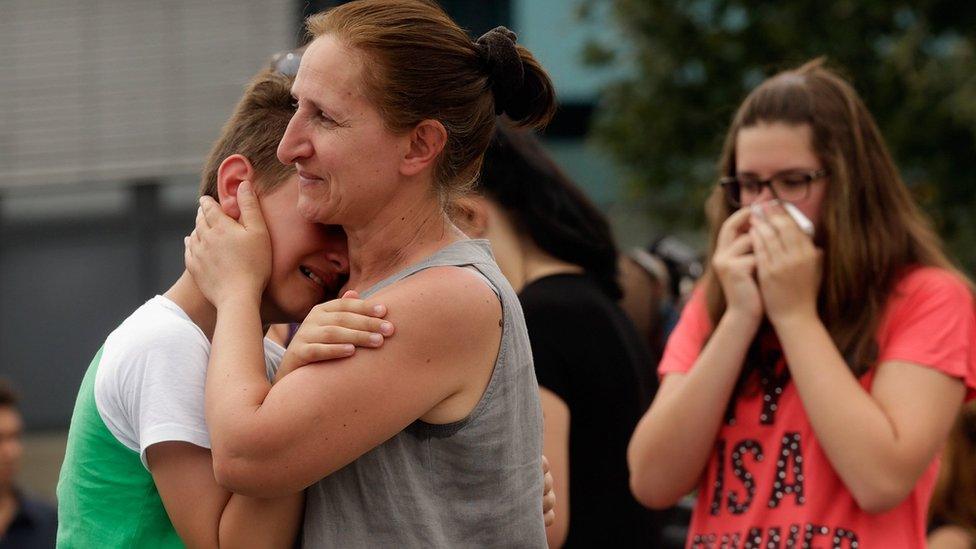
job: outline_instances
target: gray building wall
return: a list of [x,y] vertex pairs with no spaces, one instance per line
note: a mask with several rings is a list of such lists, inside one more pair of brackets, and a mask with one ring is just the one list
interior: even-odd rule
[[249,79],[273,52],[293,47],[297,36],[297,12],[293,0],[152,1],[148,0],[4,0],[0,5],[0,138],[0,373],[20,391],[29,430],[66,427],[80,379],[102,340],[132,309],[162,289],[181,271],[183,237],[191,228],[197,174],[208,150]]

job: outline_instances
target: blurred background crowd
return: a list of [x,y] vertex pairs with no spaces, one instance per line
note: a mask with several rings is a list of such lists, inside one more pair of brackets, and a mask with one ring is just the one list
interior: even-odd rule
[[[0,10],[0,47],[4,52],[0,81],[0,374],[17,390],[24,426],[18,485],[52,504],[67,428],[80,379],[96,347],[127,313],[161,290],[183,270],[182,238],[192,227],[201,163],[247,81],[271,54],[301,43],[304,17],[341,2],[280,0],[135,2],[119,0],[40,1],[6,0]],[[936,225],[954,258],[971,274],[976,262],[976,3],[957,1],[828,1],[748,2],[732,0],[443,0],[439,3],[475,37],[500,24],[512,28],[552,75],[561,107],[541,140],[548,153],[610,220],[621,257],[622,286],[630,299],[622,305],[656,357],[685,297],[702,270],[704,199],[717,180],[715,164],[731,114],[746,93],[773,72],[822,55],[853,82],[877,120],[907,183]],[[974,417],[971,411],[954,433],[945,474],[973,486]],[[939,510],[948,522],[976,524],[972,504],[943,490],[936,499]],[[0,463],[0,472],[17,469]]]

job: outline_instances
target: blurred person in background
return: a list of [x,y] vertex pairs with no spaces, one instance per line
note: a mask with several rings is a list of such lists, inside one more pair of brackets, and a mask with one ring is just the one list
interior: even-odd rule
[[637,330],[645,339],[655,364],[659,361],[667,339],[677,322],[680,312],[690,295],[695,283],[702,274],[702,263],[698,252],[675,236],[666,235],[655,239],[646,248],[636,247],[618,256],[619,282],[624,294],[619,303],[634,324]]
[[550,461],[558,510],[555,523],[547,532],[550,547],[591,547],[609,544],[615,547],[659,547],[657,515],[642,508],[629,492],[625,449],[631,433],[657,386],[648,352],[631,322],[616,303],[622,293],[617,281],[617,252],[607,220],[554,162],[532,134],[500,124],[486,154],[475,194],[455,200],[453,215],[468,236],[488,239],[501,270],[518,293],[527,324],[544,413],[544,448]]
[[930,518],[928,542],[930,549],[976,549],[976,400],[965,406],[950,435],[943,456],[939,477],[930,507]]
[[651,354],[652,363],[656,364],[659,360],[666,340],[665,331],[667,320],[665,309],[668,300],[669,274],[663,261],[642,248],[635,248],[625,253],[618,254],[618,281],[623,294],[619,301],[620,306],[630,319],[638,333],[642,336]]
[[23,455],[23,422],[18,406],[18,397],[5,381],[0,378],[0,549],[47,549],[54,546],[57,528],[57,514],[54,508],[47,504],[29,497],[17,488],[15,481]]
[[[670,506],[697,486],[698,498],[692,519],[689,548],[724,545],[870,547],[925,547],[928,506],[936,478],[939,453],[964,400],[976,396],[976,324],[971,283],[946,257],[940,240],[901,179],[876,124],[852,86],[818,60],[769,78],[748,95],[732,121],[720,163],[721,177],[707,203],[711,228],[711,255],[707,273],[693,295],[667,345],[659,370],[663,380],[655,401],[636,429],[629,450],[632,490],[641,501],[652,507]],[[806,216],[812,235],[801,230]]]

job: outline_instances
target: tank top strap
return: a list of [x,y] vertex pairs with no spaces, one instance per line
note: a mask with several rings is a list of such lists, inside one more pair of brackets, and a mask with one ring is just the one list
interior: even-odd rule
[[375,284],[361,293],[361,297],[365,299],[385,288],[412,275],[429,268],[447,266],[473,266],[489,281],[497,294],[498,292],[496,276],[502,276],[495,265],[488,241],[483,239],[470,239],[457,241],[445,247],[423,260],[407,267]]

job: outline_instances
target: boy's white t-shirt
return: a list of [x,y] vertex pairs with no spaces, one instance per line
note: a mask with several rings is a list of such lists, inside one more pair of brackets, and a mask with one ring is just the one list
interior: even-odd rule
[[[211,445],[204,412],[205,406],[204,390],[211,346],[203,332],[180,307],[166,297],[157,295],[135,311],[106,339],[95,379],[94,395],[98,413],[108,429],[120,443],[139,454],[143,465],[147,468],[146,449],[153,444],[169,441],[183,441],[208,449]],[[286,350],[266,337],[264,343],[266,370],[269,380],[273,378]]]

